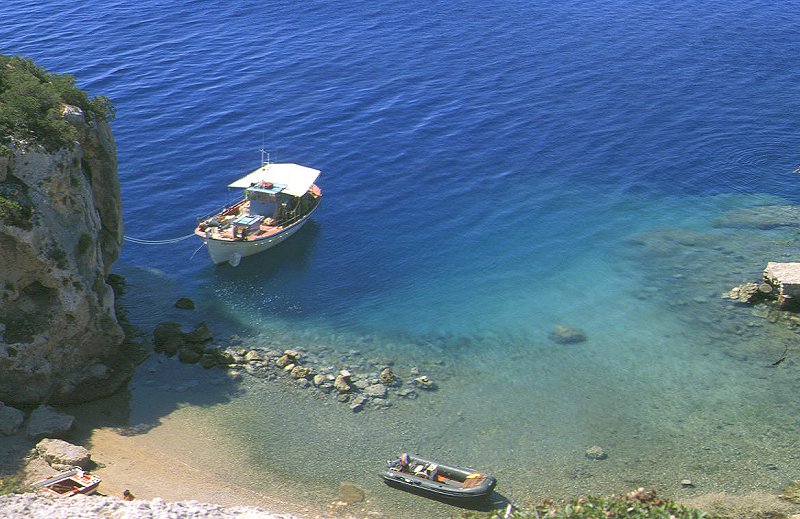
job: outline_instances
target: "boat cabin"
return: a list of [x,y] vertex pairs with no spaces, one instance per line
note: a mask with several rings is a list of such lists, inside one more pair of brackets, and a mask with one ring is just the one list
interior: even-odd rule
[[[280,225],[303,213],[302,200],[312,187],[320,173],[319,170],[291,163],[266,163],[260,168],[228,185],[232,189],[243,189],[248,205],[246,214],[239,216],[233,223],[236,230],[247,232],[256,228],[263,223],[267,225]],[[247,217],[260,217],[259,221]]]

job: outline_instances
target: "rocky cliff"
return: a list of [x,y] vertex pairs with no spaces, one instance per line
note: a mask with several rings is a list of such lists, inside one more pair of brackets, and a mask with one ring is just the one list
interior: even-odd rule
[[123,332],[116,318],[113,292],[106,280],[113,263],[118,257],[123,236],[119,179],[117,173],[116,147],[109,125],[104,121],[85,116],[81,109],[66,104],[62,117],[77,130],[78,140],[55,151],[15,138],[0,155],[0,401],[17,404],[58,403],[87,400],[113,392],[125,380]]

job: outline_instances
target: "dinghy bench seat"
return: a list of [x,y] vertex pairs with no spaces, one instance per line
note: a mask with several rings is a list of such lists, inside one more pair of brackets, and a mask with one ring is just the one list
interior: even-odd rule
[[478,475],[466,478],[461,488],[470,488],[480,486],[483,482],[486,476],[482,475]]

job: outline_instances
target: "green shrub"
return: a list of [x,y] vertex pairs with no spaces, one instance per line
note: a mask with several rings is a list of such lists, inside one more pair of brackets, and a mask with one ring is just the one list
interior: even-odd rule
[[31,202],[27,194],[27,186],[11,175],[8,175],[5,182],[0,182],[0,222],[25,229],[30,229],[33,210]]
[[77,246],[77,252],[79,257],[84,256],[91,248],[93,244],[92,237],[85,233],[82,233],[79,239]]
[[16,201],[0,197],[0,219],[11,224],[20,220],[23,218],[23,207]]
[[0,475],[0,495],[4,495],[12,493],[20,493],[23,489],[23,478],[19,476],[15,475]]
[[98,96],[90,99],[86,93],[75,85],[74,76],[67,74],[52,74],[37,66],[31,59],[18,56],[11,57],[0,55],[0,152],[7,153],[9,148],[3,144],[14,138],[42,144],[48,150],[52,151],[71,144],[77,137],[77,130],[62,117],[64,103],[81,107],[87,118],[105,121],[112,121],[115,115],[115,108],[109,99],[103,96]]

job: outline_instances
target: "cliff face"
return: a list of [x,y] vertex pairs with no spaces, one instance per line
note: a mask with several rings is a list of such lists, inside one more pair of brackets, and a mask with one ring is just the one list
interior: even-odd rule
[[0,402],[26,404],[42,402],[59,403],[92,399],[113,392],[127,376],[119,367],[123,364],[123,332],[116,319],[113,290],[105,281],[113,263],[118,257],[123,235],[119,181],[117,173],[116,148],[110,128],[106,122],[87,121],[80,109],[67,106],[63,117],[78,130],[79,143],[49,154],[40,147],[18,141],[10,146],[12,153],[0,157]]

